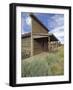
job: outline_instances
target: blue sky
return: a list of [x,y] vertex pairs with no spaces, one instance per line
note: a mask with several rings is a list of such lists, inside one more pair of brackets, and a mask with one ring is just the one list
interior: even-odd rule
[[[64,15],[62,14],[46,13],[33,13],[44,25],[48,28],[49,32],[54,34],[61,42],[62,43],[64,43]],[[21,28],[22,32],[21,30],[22,34],[24,33],[31,32],[32,27],[31,26],[32,22],[31,21],[31,17],[30,19],[29,13],[23,12],[21,14]]]

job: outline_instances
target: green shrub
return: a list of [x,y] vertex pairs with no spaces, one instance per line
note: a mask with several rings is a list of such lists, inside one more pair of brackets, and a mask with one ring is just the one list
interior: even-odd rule
[[49,53],[45,56],[47,57],[44,57],[45,55],[44,56],[40,55],[36,57],[35,55],[33,58],[31,58],[23,60],[22,61],[22,66],[21,64],[22,68],[21,71],[22,69],[22,77],[31,77],[35,76],[33,77],[38,76],[48,76],[59,75],[63,75],[64,73],[64,51],[62,46],[56,53]]
[[31,63],[27,62],[24,63],[24,65],[22,65],[23,67],[22,66],[23,70],[22,72],[25,72],[21,75],[24,77],[25,76],[29,77],[30,76],[44,76],[48,75],[48,64],[45,60],[41,60],[35,59],[37,60],[32,60]]

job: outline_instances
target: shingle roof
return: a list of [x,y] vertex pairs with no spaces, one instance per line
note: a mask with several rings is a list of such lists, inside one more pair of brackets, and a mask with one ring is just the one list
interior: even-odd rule
[[20,36],[23,38],[30,37],[31,36],[31,32],[27,32],[29,33],[25,33]]
[[59,41],[55,36],[54,34],[50,33],[49,32],[50,41]]

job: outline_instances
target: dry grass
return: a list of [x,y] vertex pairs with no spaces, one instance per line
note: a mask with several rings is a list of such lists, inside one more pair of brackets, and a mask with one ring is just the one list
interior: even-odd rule
[[38,55],[36,55],[32,57],[22,60],[22,64],[21,67],[22,65],[21,69],[22,73],[22,77],[27,77],[42,76],[48,76],[52,75],[50,76],[55,75],[63,75],[64,73],[64,47],[62,46],[58,48],[57,52],[51,53],[45,53],[45,52]]

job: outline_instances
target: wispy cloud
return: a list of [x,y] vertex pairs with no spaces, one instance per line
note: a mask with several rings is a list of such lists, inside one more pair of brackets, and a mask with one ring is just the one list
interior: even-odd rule
[[52,14],[52,15],[51,17],[51,13],[49,18],[48,16],[48,28],[51,30],[56,28],[60,26],[63,26],[64,24],[64,15],[62,14]]
[[[64,15],[62,14],[55,14],[57,15],[53,15],[51,18],[50,26],[51,28],[50,32],[54,34],[61,42],[62,43],[64,43]],[[48,23],[48,28],[49,26],[49,21]]]
[[64,32],[64,26],[61,26],[57,27],[51,30],[50,32],[54,33],[55,32]]
[[22,34],[27,33],[31,31],[31,19],[28,13],[26,13],[22,12],[21,15],[21,27],[22,31],[21,29]]
[[26,24],[30,26],[31,24],[31,20],[30,16],[29,16],[25,18]]
[[51,31],[49,32],[52,33],[62,42],[60,43],[64,43],[64,26],[59,26],[61,27],[58,27],[54,29]]

